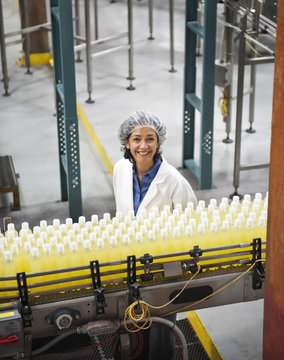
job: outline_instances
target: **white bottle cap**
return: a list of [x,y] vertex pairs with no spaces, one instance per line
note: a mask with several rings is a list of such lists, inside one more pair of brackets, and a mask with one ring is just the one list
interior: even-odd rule
[[242,226],[241,221],[240,219],[235,219],[233,227],[235,230],[241,230]]
[[129,208],[128,213],[128,215],[132,218],[130,219],[134,219],[135,215],[134,214],[134,210],[130,210]]
[[110,213],[106,212],[108,213],[104,213],[103,216],[103,218],[107,224],[108,223],[111,222],[111,218]]
[[208,226],[209,221],[207,217],[205,218],[206,217],[202,218],[201,222],[204,226],[206,229]]
[[31,250],[31,258],[36,259],[40,258],[39,257],[39,251],[38,247],[32,247]]
[[213,212],[215,208],[215,206],[211,204],[209,204],[207,210],[208,208],[208,212],[210,213],[214,213]]
[[160,231],[160,235],[161,239],[167,239],[167,230],[164,228],[163,227]]
[[180,231],[181,230],[177,227],[174,227],[172,231],[172,233],[173,237],[177,238],[181,236]]
[[56,245],[56,254],[59,255],[64,255],[65,253],[65,245],[61,243],[60,243]]
[[128,215],[127,214],[124,218],[124,220],[125,224],[130,225],[132,221],[131,217]]
[[120,222],[119,227],[119,229],[122,231],[120,232],[125,232],[126,230],[126,224],[124,222]]
[[225,212],[227,207],[227,205],[223,203],[220,203],[219,207],[219,211],[221,212]]
[[71,252],[77,252],[79,251],[78,247],[78,243],[75,241],[71,241],[69,247]]
[[189,208],[185,208],[184,215],[188,218],[190,218],[192,215],[192,210]]
[[87,239],[83,241],[83,248],[86,252],[86,250],[90,251],[92,247],[91,248],[91,244],[90,240]]
[[47,230],[45,231],[49,234],[52,234],[54,231],[54,227],[52,225],[48,225],[45,230]]
[[222,197],[221,200],[221,204],[228,205],[229,201],[230,200],[226,197]]
[[178,227],[180,231],[183,231],[185,227],[185,223],[186,222],[179,220],[177,224],[177,228]]
[[[31,244],[35,243],[34,235],[32,234],[28,234],[27,239]],[[40,236],[41,238],[41,235]]]
[[86,220],[85,216],[79,216],[78,221],[78,223],[81,225],[79,226],[84,226],[86,221]]
[[135,237],[135,242],[139,243],[143,242],[143,237],[141,232],[136,232]]
[[33,234],[35,235],[39,235],[39,234],[41,230],[42,229],[38,226],[34,226],[33,229]]
[[60,226],[60,220],[58,219],[53,219],[53,224],[54,228],[59,228]]
[[14,238],[14,242],[18,247],[22,247],[22,241],[21,237],[16,237]]
[[253,219],[249,217],[248,219],[247,217],[246,226],[248,228],[253,228],[254,226],[254,219]]
[[41,220],[40,223],[40,228],[43,230],[45,230],[47,226],[47,221],[45,220]]
[[115,235],[119,240],[122,236],[122,231],[120,229],[116,229],[115,231]]
[[66,224],[60,224],[59,229],[61,233],[67,233],[67,228]]
[[191,225],[193,229],[196,227],[196,219],[195,218],[191,218],[190,220],[189,218],[189,225]]
[[156,240],[156,236],[154,231],[152,229],[148,231],[148,239],[152,241]]
[[115,236],[111,236],[109,240],[109,246],[112,248],[114,248],[118,246],[118,244],[117,240]]
[[174,208],[178,210],[180,212],[182,212],[183,208],[182,209],[182,204],[180,203],[176,203]]
[[199,200],[198,205],[199,206],[203,208],[205,208],[205,201],[203,200]]
[[71,218],[66,218],[65,223],[67,227],[71,227],[73,224],[73,219]]
[[54,235],[59,241],[61,238],[61,234],[60,230],[56,230],[54,231]]
[[250,219],[256,220],[256,216],[257,218],[256,213],[257,212],[251,211],[249,214],[249,218],[252,218]]
[[213,205],[215,208],[217,205],[217,200],[213,198],[211,199],[210,200],[210,205]]
[[206,211],[202,211],[200,214],[200,218],[203,219],[204,218],[208,218],[208,215]]
[[45,243],[47,244],[43,244],[43,253],[44,255],[48,255],[52,253],[51,247],[49,243]]
[[159,233],[160,229],[160,225],[158,223],[154,223],[156,224],[153,224],[152,229],[155,233]]
[[227,213],[225,216],[225,220],[228,221],[229,224],[233,223],[232,222],[232,215]]
[[168,215],[167,213],[168,212],[164,210],[160,212],[162,213],[160,215],[163,220],[166,220]]
[[193,229],[191,225],[187,225],[185,229],[185,235],[188,236],[192,236],[193,234]]
[[203,223],[199,223],[198,225],[198,229],[197,230],[199,234],[204,234],[205,232],[205,227]]
[[15,243],[10,245],[10,249],[12,253],[13,254],[18,255],[19,254],[19,250],[17,245]]
[[8,241],[6,237],[1,237],[0,240],[0,244],[4,246],[4,247],[8,247]]
[[[9,230],[6,232],[6,236],[8,240],[13,239],[15,234],[15,231],[13,230]],[[26,232],[27,234],[27,230],[22,230],[22,232]]]
[[124,234],[122,240],[122,245],[129,245],[130,243],[130,239],[128,234]]
[[159,215],[159,208],[155,206],[151,208],[151,212],[153,212],[156,217]]
[[221,222],[220,216],[213,216],[213,221],[219,226]]
[[106,229],[110,235],[111,234],[113,233],[113,225],[111,224],[107,224]]
[[224,231],[229,231],[229,222],[227,220],[223,220],[221,227],[221,230]]
[[11,250],[7,250],[3,252],[4,263],[9,263],[13,262],[12,250],[11,252]]
[[239,203],[240,197],[237,195],[233,196],[232,202],[233,201],[235,203]]
[[76,237],[76,241],[81,244],[83,243],[84,239],[82,235],[80,234],[79,233]]
[[180,213],[178,209],[173,209],[173,212],[172,213],[174,218],[177,219],[179,217]]
[[133,227],[129,227],[127,231],[127,232],[129,235],[130,236],[134,236],[135,232]]
[[116,216],[119,220],[120,222],[123,218],[123,216],[121,212],[117,211],[116,214]]
[[187,208],[191,210],[195,209],[194,208],[194,203],[190,201],[190,202],[187,203],[186,208]]
[[49,240],[49,242],[52,247],[56,247],[57,245],[57,239],[55,237],[51,237]]
[[106,223],[105,219],[100,219],[99,222],[99,226],[102,228],[106,227]]
[[170,205],[164,205],[163,210],[168,214],[172,213],[171,212],[171,208]]
[[210,223],[210,232],[217,232],[218,227],[216,222],[214,221]]
[[141,210],[139,207],[139,213],[141,213],[145,218],[147,215],[147,210],[145,208],[141,208]]
[[15,227],[13,223],[8,223],[7,227],[7,231],[15,231]]
[[119,219],[117,217],[113,217],[112,220],[112,222],[113,226],[118,227],[119,225]]
[[99,221],[98,219],[98,215],[94,214],[92,215],[91,216],[91,221],[93,225],[93,226],[98,225]]
[[27,230],[29,230],[29,226],[28,222],[24,222],[21,224],[21,228]]
[[262,197],[262,194],[258,192],[259,193],[255,193],[255,199],[260,199],[261,201]]
[[27,241],[25,242],[24,243],[24,253],[30,253],[31,247],[31,243]]
[[36,241],[36,245],[38,248],[42,248],[44,244],[44,243],[43,239],[39,237]]
[[250,202],[251,200],[251,195],[249,194],[245,194],[243,198],[243,201],[247,201]]
[[64,236],[63,238],[63,242],[65,245],[69,245],[71,241],[70,237],[68,236]]
[[96,240],[96,234],[93,232],[89,234],[89,238],[91,242],[95,242]]

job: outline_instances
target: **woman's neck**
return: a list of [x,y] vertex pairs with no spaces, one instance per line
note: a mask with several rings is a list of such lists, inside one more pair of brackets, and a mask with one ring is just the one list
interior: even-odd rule
[[153,161],[151,164],[139,164],[137,165],[136,163],[136,170],[137,176],[139,180],[140,183],[141,180],[143,175],[145,174],[153,167],[154,163]]

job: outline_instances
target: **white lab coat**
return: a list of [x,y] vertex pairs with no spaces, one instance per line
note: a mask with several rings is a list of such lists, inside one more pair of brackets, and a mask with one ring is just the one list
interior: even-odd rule
[[[193,191],[190,185],[186,179],[171,165],[163,158],[163,160],[156,175],[151,184],[143,200],[138,209],[137,215],[141,209],[144,208],[148,211],[154,207],[158,207],[159,211],[163,210],[164,205],[170,205],[172,211],[176,203],[181,203],[184,209],[189,201],[191,201],[196,205],[197,204],[197,200]],[[116,205],[116,211],[120,212],[124,215],[128,214],[128,210],[133,210],[133,172],[132,163],[127,159],[123,158],[116,163],[114,167],[113,178],[113,182]]]

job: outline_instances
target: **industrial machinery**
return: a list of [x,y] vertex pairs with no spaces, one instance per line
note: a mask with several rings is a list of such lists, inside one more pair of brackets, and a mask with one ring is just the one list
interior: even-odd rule
[[[62,253],[58,258],[61,266],[55,266],[53,255],[48,256],[41,251],[41,260],[37,264],[39,271],[31,272],[34,258],[29,260],[29,270],[19,272],[15,275],[3,276],[3,269],[12,263],[2,261],[0,295],[0,358],[49,359],[53,358],[68,359],[109,359],[114,358],[129,359],[131,354],[131,341],[136,342],[138,353],[139,341],[139,331],[150,327],[153,321],[173,328],[183,358],[188,358],[186,342],[180,329],[164,317],[168,315],[184,311],[254,300],[262,298],[265,269],[264,265],[266,244],[260,237],[254,238],[251,234],[257,234],[256,228],[235,229],[231,231],[212,232],[213,226],[205,233],[188,234],[188,224],[178,239],[175,229],[167,239],[161,228],[160,235],[163,239],[153,238],[149,229],[145,242],[134,241],[140,238],[141,228],[146,225],[140,225],[140,231],[136,230],[136,235],[128,243],[124,234],[120,244],[114,242],[114,235],[108,242],[114,246],[107,249],[97,247],[101,242],[102,237],[93,238],[90,234],[84,244],[79,261],[74,252],[70,256]],[[100,220],[100,225],[115,233],[118,239],[119,231],[115,232],[114,227],[122,229],[128,222],[128,229],[137,225],[143,219],[135,217],[129,222],[131,215],[119,221],[116,217],[108,222]],[[181,216],[188,223],[195,222],[200,215],[198,207],[186,218],[190,211],[176,209],[167,216],[168,221],[177,221],[181,230],[182,224]],[[89,262],[83,249],[85,244],[98,244],[94,253],[89,253]],[[146,217],[154,223],[161,223],[167,212],[163,212],[154,218],[154,213]],[[98,346],[106,343],[110,348],[108,356],[98,353]],[[209,217],[212,206],[203,209],[203,220],[207,211]],[[240,204],[227,208],[231,215]],[[26,270],[24,252],[20,266]],[[7,251],[2,251],[3,257],[7,258]],[[82,228],[89,227],[81,220]],[[250,206],[256,210],[256,204]],[[50,241],[54,244],[54,235]],[[92,258],[97,252],[98,258]],[[65,236],[62,244],[67,241]],[[241,223],[235,219],[235,224]],[[24,231],[21,236],[28,234]],[[252,238],[246,242],[242,240]],[[0,246],[4,244],[2,239]]]

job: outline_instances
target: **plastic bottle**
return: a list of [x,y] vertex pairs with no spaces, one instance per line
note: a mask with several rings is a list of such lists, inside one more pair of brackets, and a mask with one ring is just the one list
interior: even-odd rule
[[60,230],[60,220],[58,219],[53,219],[53,226],[55,230]]
[[21,230],[19,232],[19,236],[21,236],[21,232],[24,230],[27,231],[28,234],[32,233],[31,228],[30,230],[28,222],[23,222],[21,225]]
[[15,229],[15,225],[12,223],[8,223],[7,228],[7,232],[6,230],[5,235],[8,239],[7,233],[10,231],[13,232],[13,237],[16,236],[14,237],[18,236],[18,233]]
[[73,226],[73,219],[71,218],[66,218],[65,222],[67,229],[67,231],[72,230]]
[[[3,252],[3,256],[2,263],[0,269],[0,275],[1,277],[14,276],[16,275],[16,267],[14,259],[10,250],[7,250]],[[16,281],[12,280],[7,280],[2,282],[1,287],[9,287],[16,286]],[[1,292],[0,294],[4,296],[12,296],[16,294],[15,292],[8,291],[6,292]]]
[[81,229],[85,227],[85,224],[86,220],[85,216],[79,216],[78,221],[80,228]]

